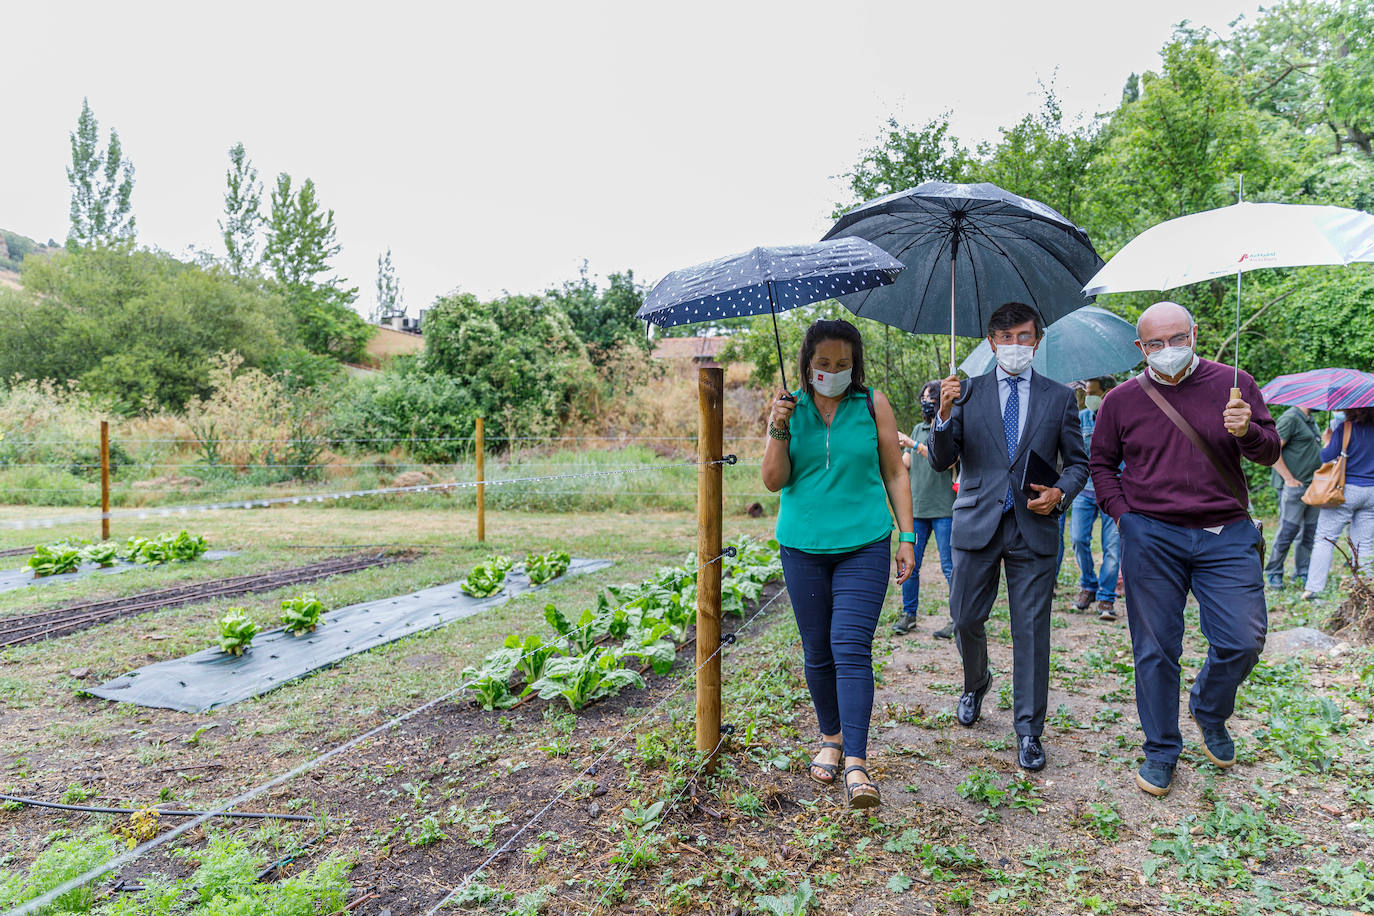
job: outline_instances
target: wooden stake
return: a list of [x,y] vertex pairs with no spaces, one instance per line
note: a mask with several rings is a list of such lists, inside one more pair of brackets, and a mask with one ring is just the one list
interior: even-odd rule
[[484,418],[478,417],[475,422],[475,467],[476,473],[477,539],[480,543],[485,541],[484,465]]
[[102,420],[100,424],[101,499],[101,539],[107,541],[110,537],[110,470],[109,447],[109,424],[107,420]]
[[[699,533],[697,553],[699,563],[720,555],[722,546],[722,465],[707,463],[719,461],[723,456],[723,368],[700,368],[698,377],[699,397],[699,480],[698,499]],[[717,560],[697,572],[697,701],[696,744],[698,751],[709,752],[717,748],[721,733],[721,660],[719,655],[721,618],[721,563]]]

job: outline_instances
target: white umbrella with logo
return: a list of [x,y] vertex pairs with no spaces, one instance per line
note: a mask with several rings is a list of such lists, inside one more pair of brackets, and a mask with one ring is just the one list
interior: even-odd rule
[[1239,326],[1241,274],[1254,269],[1320,265],[1340,265],[1374,260],[1374,217],[1362,211],[1330,206],[1240,202],[1231,206],[1195,213],[1157,224],[1130,241],[1083,288],[1084,295],[1147,290],[1164,290],[1235,274],[1237,285],[1236,361],[1239,365]]

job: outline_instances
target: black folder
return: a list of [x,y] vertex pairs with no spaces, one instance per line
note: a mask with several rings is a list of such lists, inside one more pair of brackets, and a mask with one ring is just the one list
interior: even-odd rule
[[1055,486],[1059,479],[1059,472],[1056,467],[1048,462],[1036,450],[1030,449],[1027,454],[1021,482],[1021,490],[1030,499],[1037,498],[1040,494],[1031,487],[1032,483],[1048,487]]

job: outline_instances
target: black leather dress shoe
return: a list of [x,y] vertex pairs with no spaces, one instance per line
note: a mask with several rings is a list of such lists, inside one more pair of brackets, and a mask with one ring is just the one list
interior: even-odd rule
[[1018,760],[1020,767],[1028,771],[1039,771],[1045,768],[1046,762],[1046,756],[1040,740],[1037,736],[1019,736],[1018,745]]
[[991,683],[991,676],[989,675],[982,688],[975,691],[962,694],[957,704],[956,717],[960,724],[969,727],[975,724],[981,716],[981,705]]

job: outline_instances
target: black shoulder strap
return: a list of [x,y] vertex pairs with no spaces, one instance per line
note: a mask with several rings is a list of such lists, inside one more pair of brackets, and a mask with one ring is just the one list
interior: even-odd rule
[[866,387],[866,400],[868,412],[870,413],[870,417],[876,421],[876,416],[873,395],[873,389],[870,387]]

